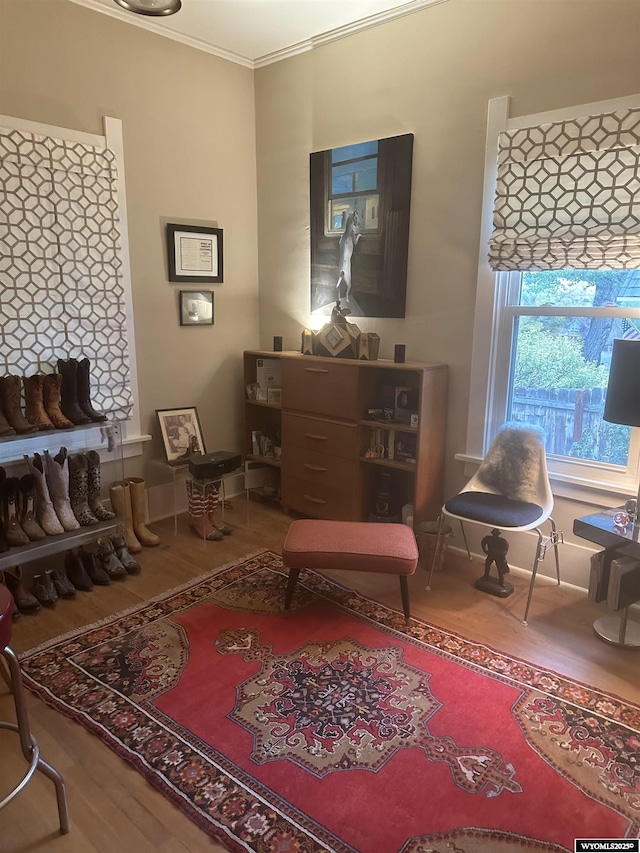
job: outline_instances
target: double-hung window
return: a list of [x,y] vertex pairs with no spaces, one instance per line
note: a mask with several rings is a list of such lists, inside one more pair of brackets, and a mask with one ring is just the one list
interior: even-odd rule
[[640,338],[640,96],[543,115],[509,120],[507,98],[490,102],[482,238],[477,297],[467,457],[480,459],[503,421],[534,422],[545,429],[548,467],[555,480],[592,489],[636,492],[640,465],[640,442],[634,429],[602,420],[614,338]]

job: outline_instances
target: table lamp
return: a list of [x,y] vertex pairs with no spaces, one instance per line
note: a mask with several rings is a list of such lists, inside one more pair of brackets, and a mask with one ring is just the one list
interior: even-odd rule
[[[616,424],[640,427],[640,340],[614,339],[613,347],[603,420]],[[639,491],[634,514],[637,518],[637,508],[640,504],[640,489]]]

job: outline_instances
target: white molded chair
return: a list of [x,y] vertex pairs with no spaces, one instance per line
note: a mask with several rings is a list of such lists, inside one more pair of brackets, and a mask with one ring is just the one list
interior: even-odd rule
[[[551,516],[554,504],[547,468],[543,432],[537,427],[526,424],[508,423],[502,426],[476,473],[459,493],[444,504],[438,522],[437,540],[429,577],[429,590],[445,515],[459,520],[467,552],[471,556],[463,525],[465,521],[487,525],[493,528],[516,532],[535,530],[538,538],[523,623],[527,625],[527,619],[539,562],[543,559],[549,542],[554,548],[558,586],[560,581],[558,542],[561,537]],[[545,541],[540,527],[548,519],[551,525],[551,536]]]

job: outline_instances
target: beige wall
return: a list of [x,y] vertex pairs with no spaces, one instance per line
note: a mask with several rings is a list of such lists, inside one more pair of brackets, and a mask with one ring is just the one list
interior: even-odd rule
[[[395,342],[405,342],[409,359],[447,362],[451,372],[446,475],[447,494],[464,482],[464,472],[452,455],[465,447],[480,221],[487,100],[510,94],[513,115],[522,115],[640,92],[640,3],[636,0],[452,0],[254,72],[62,0],[0,0],[0,113],[100,133],[102,114],[123,119],[135,318],[143,428],[157,434],[147,456],[161,455],[154,413],[155,408],[197,404],[209,447],[239,449],[242,412],[241,350],[259,345],[269,348],[273,334],[283,335],[285,348],[298,348],[301,330],[309,321],[309,236],[308,155],[312,151],[356,141],[410,132],[415,134],[412,210],[406,319],[358,321],[363,329],[380,332],[383,357],[390,357]],[[180,329],[175,302],[180,285],[167,282],[162,224],[166,221],[215,221],[225,229],[225,283],[215,286],[216,323],[213,329]],[[558,500],[559,523],[569,532],[574,518],[591,508]]]
[[[241,350],[258,345],[257,217],[254,94],[252,71],[63,0],[0,0],[0,114],[101,134],[103,114],[123,121],[133,297],[142,429],[154,434],[154,442],[146,447],[146,456],[163,455],[154,409],[197,405],[208,448],[239,450],[243,414],[240,390],[242,386]],[[224,228],[224,284],[206,285],[215,291],[215,326],[195,328],[179,327],[177,306],[178,290],[193,287],[167,282],[164,222],[209,222]],[[146,466],[147,478],[153,478],[153,467]]]
[[[375,138],[411,132],[415,134],[406,319],[357,320],[362,329],[379,332],[383,357],[392,357],[394,342],[406,343],[408,360],[443,361],[451,366],[447,441],[446,490],[449,495],[466,481],[463,466],[452,457],[465,449],[483,181],[487,104],[494,97],[511,95],[511,115],[524,115],[640,92],[640,4],[635,0],[449,0],[443,3],[256,72],[261,340],[266,346],[274,334],[283,334],[285,348],[298,347],[300,329],[309,322],[309,243],[308,152]],[[560,501],[557,508],[564,531],[570,531],[574,517],[594,510]]]

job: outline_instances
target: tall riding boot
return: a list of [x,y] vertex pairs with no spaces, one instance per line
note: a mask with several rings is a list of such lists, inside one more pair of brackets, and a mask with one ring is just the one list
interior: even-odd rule
[[186,484],[189,518],[189,526],[192,531],[202,539],[210,541],[222,540],[224,535],[214,528],[208,517],[208,499],[205,490],[206,487],[201,483],[192,479],[187,479]]
[[106,521],[115,518],[115,513],[105,507],[101,500],[101,484],[100,457],[97,451],[91,450],[86,453],[88,465],[88,500],[90,509],[99,521]]
[[111,505],[116,512],[119,519],[125,526],[125,535],[127,547],[130,553],[139,553],[143,549],[134,531],[130,487],[127,481],[118,481],[110,484],[109,490]]
[[231,527],[223,522],[220,518],[220,497],[219,488],[217,483],[210,483],[206,485],[207,495],[208,519],[214,528],[224,535],[231,535],[233,531]]
[[57,516],[49,493],[44,471],[44,467],[41,455],[35,452],[32,462],[27,454],[23,455],[30,472],[34,476],[36,493],[36,516],[38,523],[47,535],[55,535],[63,533],[64,529]]
[[65,417],[72,421],[76,425],[86,424],[91,422],[91,418],[84,413],[79,404],[78,397],[78,364],[76,358],[71,358],[67,360],[58,359],[57,363],[58,371],[62,375],[61,396],[61,409]]
[[56,513],[66,532],[76,530],[81,526],[72,509],[70,499],[69,468],[66,448],[63,447],[55,457],[51,457],[48,450],[44,450],[44,463],[46,478],[51,499]]
[[11,546],[15,547],[29,544],[29,538],[20,525],[18,518],[18,478],[14,477],[10,477],[5,480],[1,487],[3,521],[6,538]]
[[30,377],[24,376],[22,379],[24,388],[25,400],[25,411],[26,419],[40,430],[50,430],[56,428],[47,414],[44,407],[43,391],[44,375],[40,374],[36,374]]
[[77,393],[79,406],[84,413],[92,422],[102,422],[107,420],[107,416],[96,411],[92,405],[90,395],[90,363],[88,358],[77,360]]
[[88,463],[85,453],[75,454],[69,458],[69,494],[71,507],[78,522],[83,526],[90,526],[99,522],[89,507],[88,498]]
[[148,529],[145,522],[146,515],[145,506],[145,481],[140,478],[127,478],[126,481],[129,485],[131,500],[133,529],[138,540],[144,546],[150,547],[157,546],[160,542],[159,537]]
[[21,376],[10,375],[0,378],[0,402],[6,419],[15,432],[19,434],[24,434],[37,431],[38,427],[28,422],[23,414],[21,406]]
[[69,429],[74,427],[74,423],[64,416],[60,407],[60,399],[62,380],[61,374],[49,374],[44,376],[43,381],[43,403],[45,411],[56,429]]
[[30,541],[40,541],[46,538],[46,533],[37,522],[35,514],[35,498],[36,494],[35,479],[32,474],[26,474],[19,480],[20,502],[20,510],[19,519],[20,525],[28,537]]

